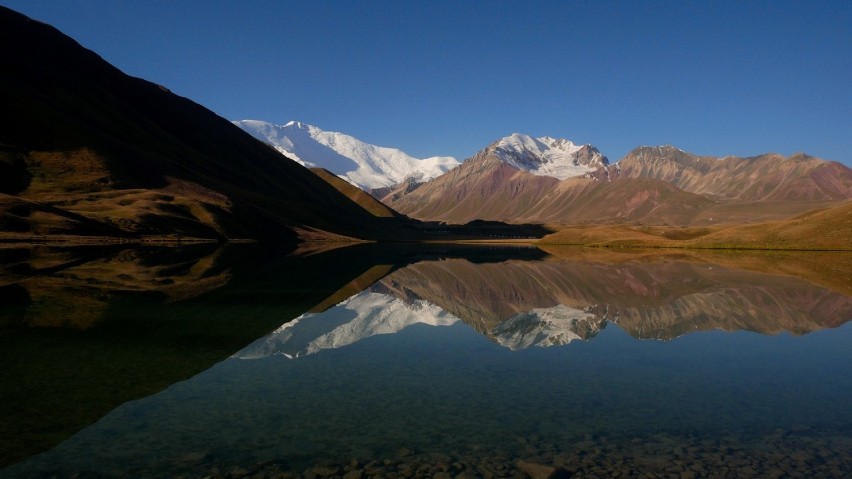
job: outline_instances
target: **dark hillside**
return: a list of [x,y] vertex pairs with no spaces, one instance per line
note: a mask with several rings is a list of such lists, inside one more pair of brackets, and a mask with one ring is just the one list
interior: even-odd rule
[[[297,229],[318,230],[355,237],[374,237],[381,222],[302,166],[283,157],[211,111],[156,84],[128,76],[54,28],[0,6],[0,101],[3,105],[4,123],[0,131],[0,168],[4,172],[3,192],[56,206],[105,222],[118,222],[124,231],[152,234],[180,233],[207,236],[295,239]],[[145,195],[153,190],[163,194]]]

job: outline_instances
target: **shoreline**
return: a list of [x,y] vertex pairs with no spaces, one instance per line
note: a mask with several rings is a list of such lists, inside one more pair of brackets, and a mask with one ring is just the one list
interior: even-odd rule
[[[662,240],[657,244],[638,241],[614,242],[593,241],[583,242],[549,242],[533,238],[495,239],[491,238],[475,239],[461,239],[393,240],[369,241],[381,244],[404,244],[445,245],[449,244],[524,247],[535,247],[541,249],[556,247],[577,248],[588,248],[602,250],[628,250],[648,249],[698,251],[767,251],[790,252],[852,252],[852,243],[848,248],[838,247],[810,247],[802,245],[779,246],[737,245],[668,244]],[[133,245],[146,246],[173,246],[216,243],[227,244],[260,244],[265,242],[247,238],[227,238],[223,239],[167,236],[150,236],[134,238],[103,236],[57,235],[12,235],[0,234],[0,248],[7,248],[37,246],[52,246],[63,247]],[[302,241],[298,246],[326,244],[360,244],[368,241],[361,240],[353,241],[322,241]]]

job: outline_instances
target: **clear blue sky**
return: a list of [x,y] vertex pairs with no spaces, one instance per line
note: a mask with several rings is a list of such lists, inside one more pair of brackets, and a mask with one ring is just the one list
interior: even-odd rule
[[128,73],[159,83],[229,119],[257,119],[281,123],[292,119],[352,135],[377,145],[398,147],[415,156],[450,155],[464,159],[492,141],[513,132],[560,137],[597,146],[614,161],[638,145],[671,144],[698,154],[747,156],[772,151],[787,154],[799,151],[852,164],[852,1],[771,1],[575,2],[433,1],[240,1],[0,0],[1,4],[53,25]]

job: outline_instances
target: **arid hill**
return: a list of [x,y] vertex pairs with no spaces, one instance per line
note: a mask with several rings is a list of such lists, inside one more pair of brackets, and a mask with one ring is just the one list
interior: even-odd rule
[[649,179],[607,182],[586,178],[569,178],[561,181],[552,177],[535,175],[518,169],[493,156],[486,150],[439,177],[419,186],[408,192],[394,192],[384,198],[385,202],[401,213],[420,219],[463,223],[476,219],[538,223],[634,222],[642,221],[681,224],[691,222],[693,217],[714,203],[702,196],[684,192],[663,181]]
[[564,244],[617,247],[662,247],[752,249],[811,250],[852,250],[852,202],[848,201],[837,206],[812,211],[789,219],[755,224],[720,227],[698,227],[690,228],[626,226],[571,226],[546,236],[538,242],[542,244]]
[[745,158],[731,156],[722,158],[694,155],[670,146],[636,148],[616,164],[607,167],[610,179],[623,178],[653,178],[668,182],[683,190],[719,199],[745,201],[836,201],[852,198],[852,170],[839,163],[827,161],[801,153],[787,157],[772,153]]
[[[580,177],[558,178],[525,171],[514,158],[505,159],[495,144],[484,149],[458,167],[426,183],[401,185],[383,197],[384,202],[403,214],[419,219],[462,223],[476,219],[570,225],[585,224],[631,224],[709,226],[751,223],[787,218],[818,208],[829,207],[852,197],[852,171],[843,165],[800,154],[787,158],[773,154],[749,158],[730,157],[721,159],[691,155],[671,146],[638,148],[614,165],[604,164]],[[525,161],[547,163],[547,158],[532,158],[533,152],[525,151]]]

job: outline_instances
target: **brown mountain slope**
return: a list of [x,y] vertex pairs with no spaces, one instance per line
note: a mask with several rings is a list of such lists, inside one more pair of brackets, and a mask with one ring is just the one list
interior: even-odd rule
[[385,196],[384,201],[401,213],[420,219],[463,223],[476,219],[516,222],[556,223],[621,222],[642,222],[686,224],[702,210],[712,205],[712,201],[697,195],[684,192],[663,181],[644,179],[608,182],[585,178],[570,178],[562,181],[548,176],[537,176],[513,167],[484,151],[443,175],[426,183],[407,193]]
[[669,182],[686,191],[723,199],[745,201],[836,201],[852,198],[852,170],[837,162],[830,162],[801,153],[786,157],[772,153],[748,158],[733,157],[719,158],[693,155],[671,146],[636,148],[615,165],[609,167],[609,178],[654,178]]
[[406,215],[425,220],[440,220],[459,223],[464,223],[475,219],[492,220],[507,220],[517,218],[534,207],[540,193],[554,188],[559,180],[549,177],[535,176],[512,167],[491,156],[479,154],[441,176],[423,184],[395,200],[388,196],[383,199],[389,206]]
[[852,250],[852,200],[837,206],[813,211],[789,219],[755,224],[719,227],[685,228],[618,226],[585,226],[567,227],[540,240],[540,244],[562,244],[604,246],[712,248],[811,250]]
[[749,247],[758,247],[776,249],[805,249],[848,250],[852,249],[852,200],[841,205],[804,214],[787,220],[771,222],[754,225],[745,225],[721,229],[712,233],[690,240],[690,246],[732,247],[736,248]]
[[214,113],[153,83],[127,76],[52,27],[30,19],[5,8],[0,8],[0,98],[6,119],[0,133],[0,192],[68,211],[130,234],[179,234],[210,237],[248,237],[294,241],[299,230],[367,237],[389,234],[382,221],[361,208],[311,172],[281,156]]
[[787,158],[771,154],[750,158],[727,158],[699,157],[670,146],[637,148],[615,165],[603,166],[585,178],[570,178],[561,181],[553,177],[532,175],[502,161],[493,145],[484,149],[455,169],[422,185],[408,185],[385,196],[383,201],[401,213],[420,219],[462,223],[477,219],[532,223],[573,224],[635,224],[712,226],[751,223],[784,219],[818,208],[829,207],[852,196],[852,170],[840,164],[800,154]]

